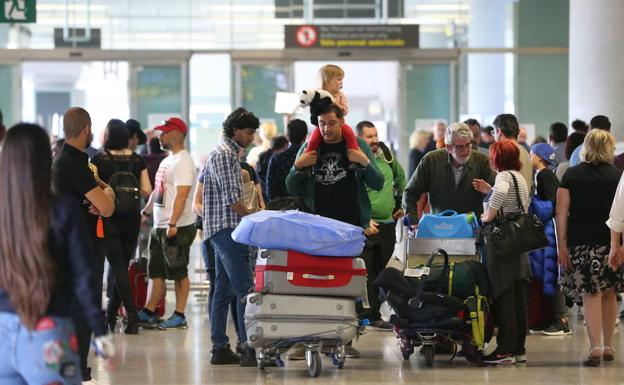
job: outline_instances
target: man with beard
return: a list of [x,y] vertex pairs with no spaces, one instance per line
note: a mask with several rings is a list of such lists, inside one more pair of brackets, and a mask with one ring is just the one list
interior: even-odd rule
[[376,229],[377,233],[368,235],[367,238],[370,243],[361,256],[366,264],[368,275],[368,294],[370,306],[370,313],[369,318],[371,326],[381,329],[393,329],[392,325],[382,321],[379,311],[381,303],[379,299],[378,290],[373,284],[380,272],[384,269],[391,257],[394,250],[396,239],[396,221],[404,215],[401,206],[401,196],[406,184],[406,180],[404,172],[398,161],[393,155],[391,151],[384,143],[379,141],[376,127],[369,121],[362,121],[356,125],[357,136],[365,140],[373,152],[375,163],[384,177],[384,186],[379,192],[367,187],[368,196],[371,203],[371,218],[370,225]]
[[444,210],[450,209],[461,213],[474,212],[480,215],[484,209],[482,203],[484,195],[473,188],[472,184],[474,179],[482,179],[493,185],[495,176],[489,164],[488,157],[472,149],[472,143],[473,133],[466,124],[457,122],[447,127],[445,134],[445,148],[428,153],[422,160],[410,180],[403,196],[403,204],[411,224],[416,227],[419,219],[416,205],[422,193],[428,193],[428,198],[432,213],[438,213]]
[[[170,155],[161,162],[155,177],[154,189],[142,214],[148,216],[153,212],[153,228],[150,235],[149,250],[148,272],[151,288],[144,308],[138,312],[139,321],[145,327],[153,328],[157,326],[160,330],[175,329],[184,329],[189,326],[184,314],[190,289],[190,282],[188,276],[188,268],[190,249],[196,234],[195,221],[196,217],[192,210],[192,196],[190,192],[196,178],[196,169],[191,156],[184,146],[188,130],[186,123],[179,118],[171,117],[154,129],[160,132],[160,140],[162,147],[170,151]],[[170,318],[159,323],[156,308],[166,294],[166,279],[176,281],[174,286],[176,301],[175,310]]]

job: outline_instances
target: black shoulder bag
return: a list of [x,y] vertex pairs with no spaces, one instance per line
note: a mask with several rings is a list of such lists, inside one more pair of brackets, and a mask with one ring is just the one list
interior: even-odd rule
[[517,179],[514,174],[510,172],[513,179],[519,212],[506,214],[500,209],[496,219],[490,223],[484,225],[480,234],[488,250],[488,258],[503,259],[512,259],[523,253],[543,248],[549,245],[544,229],[544,225],[535,214],[526,214],[521,201]]

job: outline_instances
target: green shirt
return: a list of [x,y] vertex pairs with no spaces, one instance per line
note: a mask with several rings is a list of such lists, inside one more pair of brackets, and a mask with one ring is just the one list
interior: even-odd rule
[[406,184],[406,180],[404,171],[398,162],[396,158],[392,157],[388,160],[380,148],[375,155],[375,161],[378,168],[384,177],[384,185],[380,191],[376,191],[367,186],[368,196],[371,203],[371,219],[380,223],[389,223],[394,221],[392,216],[396,209],[397,196],[401,196]]
[[432,213],[438,213],[444,210],[449,209],[462,213],[474,212],[479,216],[483,211],[483,203],[484,194],[476,191],[472,185],[473,179],[482,179],[493,186],[495,178],[495,173],[490,166],[488,158],[479,152],[472,151],[469,160],[465,163],[462,177],[456,186],[455,181],[455,172],[450,160],[450,155],[446,149],[439,149],[426,154],[409,181],[403,197],[403,205],[410,220],[413,224],[418,222],[416,205],[422,193],[428,193],[429,202]]

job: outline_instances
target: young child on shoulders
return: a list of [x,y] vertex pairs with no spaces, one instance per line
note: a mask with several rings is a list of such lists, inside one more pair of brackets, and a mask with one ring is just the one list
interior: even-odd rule
[[[345,74],[341,67],[331,64],[321,67],[318,74],[320,84],[322,89],[329,92],[332,96],[333,103],[342,109],[345,117],[348,112],[348,102],[346,97],[342,90],[342,83]],[[342,136],[346,143],[348,149],[359,150],[359,146],[353,129],[346,124],[342,124]],[[305,152],[312,152],[317,150],[322,141],[320,129],[316,126],[311,135]]]

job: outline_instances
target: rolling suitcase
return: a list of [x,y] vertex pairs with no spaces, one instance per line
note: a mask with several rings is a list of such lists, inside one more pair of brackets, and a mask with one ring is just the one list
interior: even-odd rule
[[[128,271],[134,304],[137,310],[142,309],[145,305],[147,297],[148,282],[147,267],[147,259],[142,257],[131,260]],[[163,298],[155,310],[158,316],[162,317],[165,312],[165,302]]]
[[356,336],[358,329],[358,319],[356,313],[354,300],[350,298],[320,297],[312,297],[253,293],[248,295],[245,313],[245,323],[249,346],[256,348],[285,339],[300,339],[308,336],[334,340],[339,344],[343,345],[349,342]]
[[367,273],[364,261],[358,258],[332,257],[326,257],[314,256],[294,251],[272,250],[260,250],[256,263],[256,282],[255,291],[267,294],[290,294],[358,298],[366,295],[366,285]]

